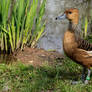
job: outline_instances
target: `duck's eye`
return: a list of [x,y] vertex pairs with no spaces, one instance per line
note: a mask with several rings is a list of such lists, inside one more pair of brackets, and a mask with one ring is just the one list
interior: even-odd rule
[[70,14],[72,14],[72,12],[67,12]]

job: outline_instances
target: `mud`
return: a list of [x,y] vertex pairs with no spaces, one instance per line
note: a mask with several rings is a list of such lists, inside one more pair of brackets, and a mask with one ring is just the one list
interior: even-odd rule
[[47,63],[47,64],[51,65],[54,64],[55,61],[60,61],[60,62],[64,59],[63,55],[58,52],[54,51],[47,51],[42,49],[34,48],[30,48],[26,47],[23,51],[20,50],[15,53],[14,55],[17,60],[22,62],[22,63],[30,65],[28,64],[30,64],[34,66],[42,66],[42,65]]

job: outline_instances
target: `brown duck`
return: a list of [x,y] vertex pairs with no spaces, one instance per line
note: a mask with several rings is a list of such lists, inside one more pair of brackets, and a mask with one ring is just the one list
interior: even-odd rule
[[[88,82],[90,79],[91,70],[90,68],[92,65],[92,44],[88,43],[87,41],[82,39],[78,36],[76,36],[76,30],[79,19],[79,13],[78,9],[74,8],[73,9],[69,9],[64,12],[64,14],[56,18],[57,19],[65,19],[65,18],[69,20],[69,27],[65,33],[64,35],[63,46],[65,54],[74,61],[79,64],[83,66],[82,81],[86,84],[88,84]],[[88,70],[88,74],[87,75],[85,79],[85,73],[86,69]]]

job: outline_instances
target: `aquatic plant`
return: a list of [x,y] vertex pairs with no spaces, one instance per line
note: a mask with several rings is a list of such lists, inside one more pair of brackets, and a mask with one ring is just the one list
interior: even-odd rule
[[[31,3],[30,0],[0,0],[0,45],[1,51],[8,52],[13,52],[17,49],[19,48],[23,49],[24,45],[32,47],[35,47],[37,42],[41,36],[44,30],[45,26],[45,22],[43,21],[42,21],[45,10],[45,6],[46,0],[43,0],[40,4],[40,6],[39,4],[39,0],[31,0]],[[39,6],[39,8],[37,7]]]

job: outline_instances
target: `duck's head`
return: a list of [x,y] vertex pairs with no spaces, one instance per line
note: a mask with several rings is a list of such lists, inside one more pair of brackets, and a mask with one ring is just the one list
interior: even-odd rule
[[79,13],[78,9],[74,8],[70,8],[72,9],[67,9],[64,13],[63,15],[56,17],[56,20],[68,19],[72,24],[78,24],[79,17]]

